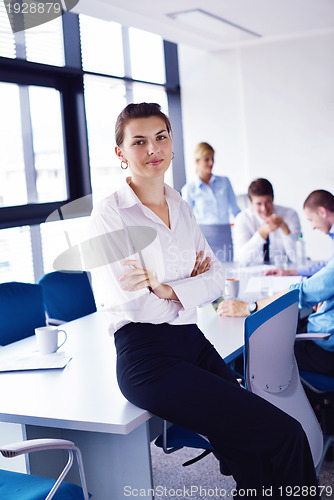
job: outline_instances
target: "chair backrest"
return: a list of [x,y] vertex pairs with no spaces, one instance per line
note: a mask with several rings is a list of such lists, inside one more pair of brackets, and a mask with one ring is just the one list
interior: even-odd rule
[[47,274],[42,277],[39,282],[43,290],[43,295],[46,312],[50,318],[65,321],[70,321],[87,315],[96,311],[96,306],[88,275],[86,272],[64,272],[56,271]]
[[323,444],[323,438],[321,429],[301,383],[298,369],[294,354],[294,346],[298,315],[298,302],[299,291],[294,289],[245,319],[245,345],[244,349],[245,371],[245,379],[248,390],[262,397],[292,416],[301,423],[308,438],[315,466],[317,465],[321,457]]
[[213,225],[200,225],[201,230],[217,259],[222,262],[229,262],[233,261],[233,245],[231,233],[231,229],[230,224],[215,224]]
[[6,345],[30,336],[34,335],[35,328],[46,325],[46,320],[41,286],[36,284],[23,283],[17,282],[0,283],[0,345]]
[[238,205],[241,210],[243,210],[247,209],[250,205],[250,203],[249,198],[247,193],[242,193],[244,194],[237,194],[236,196],[236,200]]

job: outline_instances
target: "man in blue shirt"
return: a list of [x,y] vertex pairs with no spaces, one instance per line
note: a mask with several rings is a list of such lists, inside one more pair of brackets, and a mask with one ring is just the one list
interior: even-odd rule
[[[292,285],[290,289],[298,288],[300,290],[299,305],[302,308],[314,307],[315,312],[309,315],[304,329],[309,333],[324,332],[332,333],[328,340],[298,341],[295,346],[295,351],[298,364],[300,369],[334,376],[334,255],[320,270],[316,272],[309,278],[296,285]],[[310,222],[313,229],[317,229],[329,235],[333,241],[334,235],[334,196],[326,190],[318,190],[312,192],[304,202],[304,212],[306,217]]]
[[[333,223],[328,231],[328,225],[331,222],[326,222],[326,218],[328,221],[328,214],[326,214],[326,209],[331,211],[332,205],[332,201],[333,195],[327,191],[323,190],[316,190],[310,194],[304,203],[304,211],[306,216],[314,229],[318,229],[327,234],[331,237],[333,243],[332,256],[334,256],[334,225]],[[297,275],[309,277],[316,273],[328,263],[323,261],[309,265],[299,266],[295,269],[289,269],[287,270],[279,268],[268,270],[265,275],[290,276]],[[331,208],[327,209],[321,206],[323,204]],[[318,202],[321,205],[317,205]]]
[[[296,358],[300,369],[334,376],[334,256],[332,256],[328,263],[310,277],[300,283],[290,286],[290,290],[299,288],[299,308],[309,308],[313,307],[315,312],[308,317],[305,326],[308,333],[322,332],[331,334],[328,340],[301,341],[296,342],[295,347]],[[333,239],[334,233],[334,196],[326,190],[318,190],[312,192],[305,201],[304,206],[305,215],[312,225],[313,229],[317,229],[327,234]],[[246,316],[270,303],[280,295],[286,292],[286,290],[273,296],[258,301],[252,304],[240,301],[222,301],[218,308],[218,314],[232,316]]]

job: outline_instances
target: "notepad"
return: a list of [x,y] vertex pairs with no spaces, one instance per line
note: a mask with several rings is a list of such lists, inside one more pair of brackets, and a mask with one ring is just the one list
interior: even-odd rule
[[22,356],[13,356],[9,357],[1,356],[0,361],[0,372],[19,371],[31,370],[52,369],[60,369],[65,367],[71,359],[71,356],[68,356],[63,353],[45,354],[41,354],[37,352],[35,353],[31,353],[28,355]]

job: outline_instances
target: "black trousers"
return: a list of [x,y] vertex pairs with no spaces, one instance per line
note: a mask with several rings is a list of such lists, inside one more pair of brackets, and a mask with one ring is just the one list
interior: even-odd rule
[[295,355],[299,369],[302,370],[325,375],[334,376],[334,352],[323,349],[312,341],[296,341],[295,346]]
[[319,498],[316,488],[317,482],[307,438],[300,424],[294,419],[266,401],[240,387],[226,364],[196,325],[182,325],[129,323],[115,333],[115,342],[117,353],[117,376],[121,391],[129,401],[167,420],[207,436],[217,452],[233,475],[240,493],[234,498],[245,497],[245,490],[253,491],[252,495],[258,498],[267,497],[265,489],[272,488],[271,498],[291,498],[291,487],[298,497],[304,485],[305,498]]

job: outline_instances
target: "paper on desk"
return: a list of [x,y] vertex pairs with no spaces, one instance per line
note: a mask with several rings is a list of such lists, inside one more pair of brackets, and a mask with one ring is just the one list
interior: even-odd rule
[[258,276],[252,277],[248,280],[247,286],[245,292],[261,292],[267,289],[272,295],[283,290],[288,289],[290,285],[298,283],[302,280],[302,276]]
[[0,372],[28,370],[51,369],[55,369],[64,368],[68,363],[71,359],[71,356],[68,356],[63,353],[43,354],[38,353],[40,352],[35,352],[24,356],[20,355],[7,357],[2,356],[0,360]]

